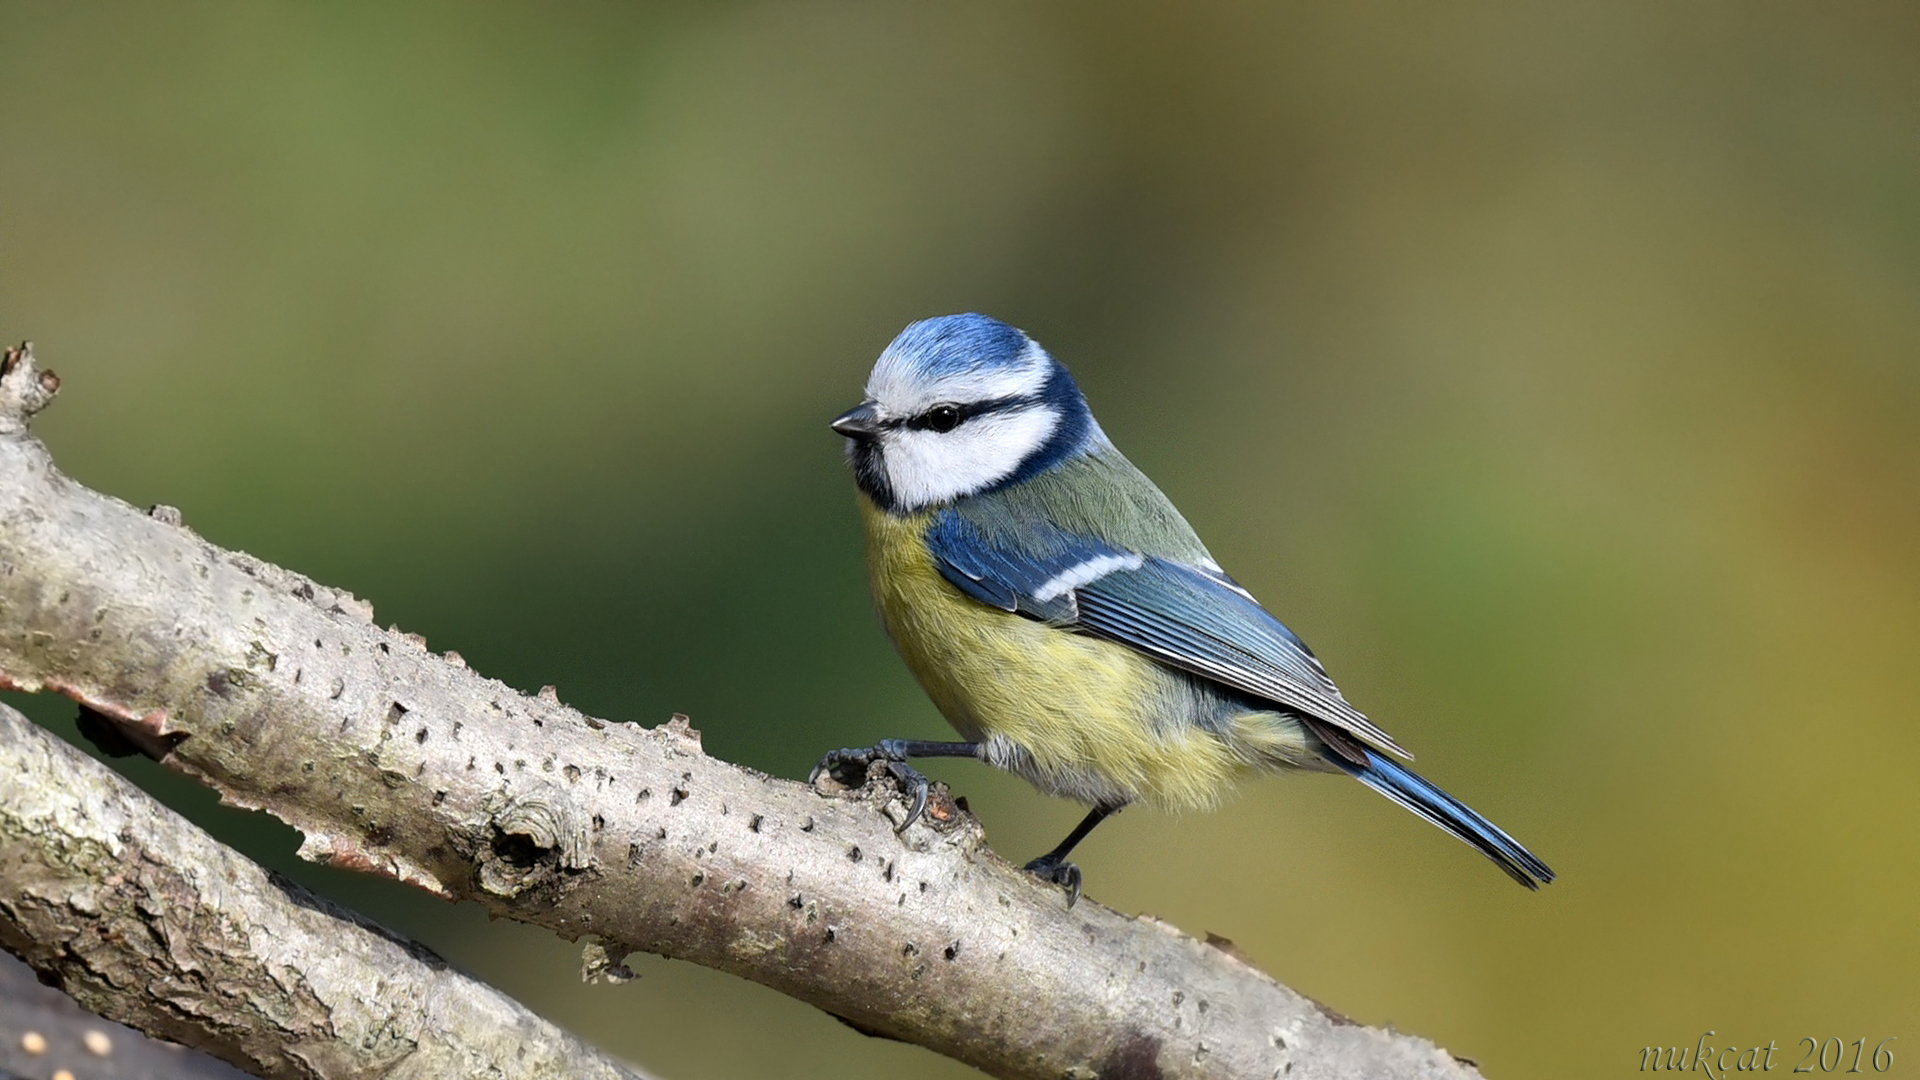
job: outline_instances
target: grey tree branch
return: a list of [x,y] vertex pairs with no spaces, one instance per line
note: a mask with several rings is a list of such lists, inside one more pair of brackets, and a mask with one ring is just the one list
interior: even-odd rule
[[81,1004],[158,1036],[194,1044],[261,1077],[298,1078],[582,1077],[597,1080],[638,1080],[643,1075],[618,1065],[484,984],[458,973],[429,952],[374,927],[228,849],[115,774],[0,704],[0,943],[50,974]]
[[1124,916],[1090,901],[1074,906],[992,854],[975,822],[939,792],[922,821],[895,835],[903,804],[889,784],[827,794],[707,757],[683,719],[652,730],[585,717],[546,692],[532,697],[470,671],[455,654],[430,654],[421,638],[376,628],[367,605],[301,576],[207,543],[188,531],[64,478],[25,426],[53,392],[26,352],[14,353],[0,382],[0,686],[58,691],[119,722],[171,766],[216,788],[227,802],[272,813],[304,833],[303,856],[397,878],[575,938],[595,934],[617,957],[632,948],[685,959],[767,984],[872,1032],[920,1044],[1003,1077],[1472,1077],[1477,1073],[1421,1038],[1351,1024],[1232,955],[1149,918]]

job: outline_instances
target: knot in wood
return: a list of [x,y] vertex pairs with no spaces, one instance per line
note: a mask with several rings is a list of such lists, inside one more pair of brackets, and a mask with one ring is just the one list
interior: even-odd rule
[[491,813],[489,850],[481,856],[480,883],[487,892],[508,898],[542,885],[554,883],[559,875],[586,868],[591,862],[586,826],[575,820],[565,803],[556,804],[534,795],[505,799],[504,804]]

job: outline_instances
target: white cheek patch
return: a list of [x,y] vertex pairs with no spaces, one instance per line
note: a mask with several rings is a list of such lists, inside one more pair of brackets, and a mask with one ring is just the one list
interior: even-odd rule
[[948,433],[898,427],[882,436],[882,454],[895,501],[902,509],[913,510],[978,492],[1014,473],[1025,459],[1046,444],[1060,422],[1058,411],[1045,405],[977,415]]

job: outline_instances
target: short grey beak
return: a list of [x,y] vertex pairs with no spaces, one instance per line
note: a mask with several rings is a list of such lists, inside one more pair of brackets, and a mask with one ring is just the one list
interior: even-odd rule
[[868,401],[843,413],[830,422],[830,427],[839,434],[851,438],[872,436],[878,432],[881,426],[875,402]]

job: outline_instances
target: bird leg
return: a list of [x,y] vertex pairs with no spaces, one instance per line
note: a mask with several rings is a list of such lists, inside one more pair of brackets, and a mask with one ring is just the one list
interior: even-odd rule
[[1095,806],[1089,813],[1056,848],[1026,864],[1023,870],[1068,890],[1068,908],[1075,905],[1081,894],[1082,875],[1080,869],[1065,858],[1094,828],[1109,816],[1119,811],[1122,806]]
[[[810,774],[809,785],[825,774],[851,786],[864,784],[869,766],[876,761],[886,762],[888,771],[909,797],[909,809],[905,818],[896,828],[896,833],[902,833],[921,816],[927,803],[930,783],[925,776],[905,762],[914,757],[979,757],[980,744],[971,742],[949,742],[897,739],[886,739],[871,747],[841,749],[828,752]],[[857,784],[850,779],[857,776]]]

